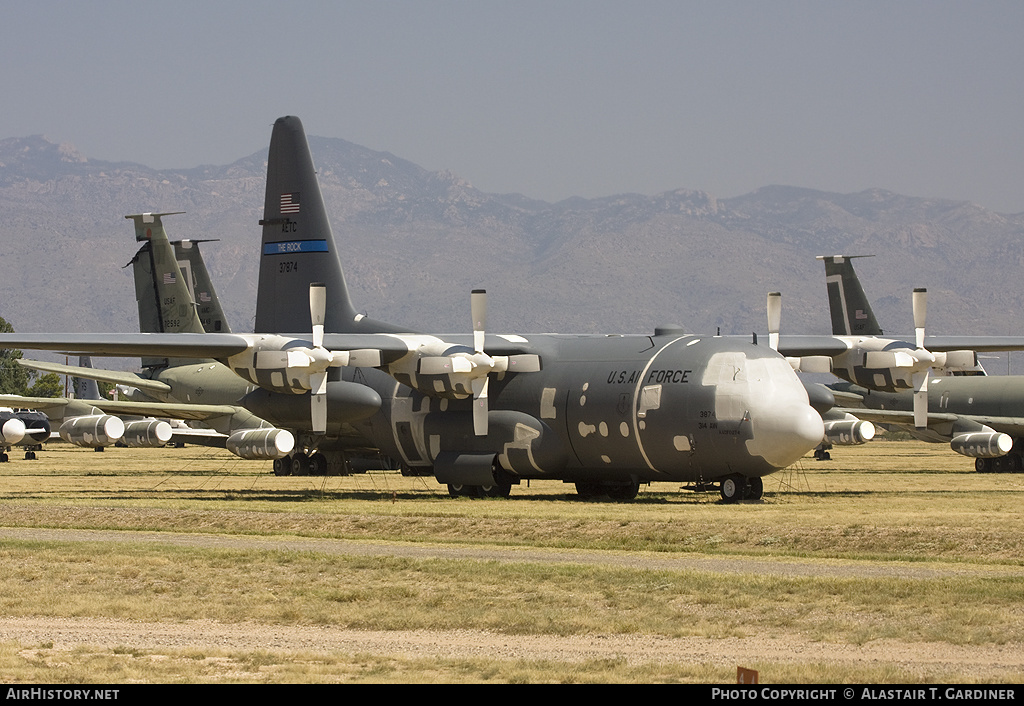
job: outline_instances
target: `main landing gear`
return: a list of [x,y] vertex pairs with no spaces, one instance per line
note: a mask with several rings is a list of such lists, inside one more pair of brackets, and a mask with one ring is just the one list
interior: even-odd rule
[[741,475],[733,475],[723,479],[720,484],[720,494],[723,501],[727,503],[733,503],[742,500],[754,500],[761,499],[763,492],[763,480],[759,477],[748,478]]
[[619,481],[605,481],[575,482],[577,493],[582,499],[594,499],[606,496],[613,501],[624,501],[633,500],[639,492],[639,481],[634,479]]
[[502,483],[496,482],[492,485],[483,486],[479,485],[471,485],[447,484],[448,492],[450,497],[497,498],[509,498],[511,491],[511,483]]
[[286,457],[273,460],[273,471],[275,475],[282,476],[292,475],[297,476],[322,476],[328,474],[328,460],[325,454],[318,452],[312,454],[296,453]]
[[1004,456],[992,458],[975,458],[975,468],[978,473],[1020,473],[1024,467],[1024,459],[1022,459],[1022,455],[1016,452],[1012,452]]

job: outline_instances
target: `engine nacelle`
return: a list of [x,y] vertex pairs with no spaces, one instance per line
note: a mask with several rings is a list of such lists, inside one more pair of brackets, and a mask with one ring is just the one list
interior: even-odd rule
[[253,429],[235,432],[226,439],[226,448],[234,454],[244,459],[251,460],[276,459],[286,457],[294,448],[295,440],[291,432],[283,429]]
[[955,351],[939,352],[934,354],[936,359],[936,367],[944,368],[950,370],[971,370],[977,366],[977,355],[975,351],[969,350],[959,350]]
[[126,423],[122,441],[126,446],[134,448],[155,448],[164,446],[169,442],[172,436],[172,428],[168,422],[161,420],[139,420]]
[[1008,434],[992,431],[987,432],[974,432],[959,434],[952,439],[950,446],[956,452],[969,457],[978,458],[993,458],[1006,455],[1012,449],[1013,443],[1012,439]]
[[840,420],[836,421],[824,421],[825,432],[824,440],[834,445],[860,445],[869,441],[875,436],[875,427],[871,422],[859,420]]
[[0,424],[0,440],[7,445],[13,445],[18,443],[25,437],[26,431],[26,426],[24,422],[16,417],[4,420]]
[[121,419],[113,415],[98,414],[72,418],[64,422],[59,429],[59,434],[66,442],[85,447],[99,447],[113,444],[123,437],[125,426]]

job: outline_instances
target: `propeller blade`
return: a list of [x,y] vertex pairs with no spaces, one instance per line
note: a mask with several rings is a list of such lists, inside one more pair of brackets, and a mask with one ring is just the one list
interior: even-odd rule
[[311,394],[311,412],[312,432],[315,434],[325,434],[327,430],[327,394]]
[[779,335],[781,324],[781,292],[770,292],[767,297],[767,309],[769,340],[769,344],[772,349],[778,351]]
[[488,432],[488,376],[472,380],[472,386],[474,395],[473,408],[473,414],[474,432],[476,436],[486,436]]
[[476,353],[483,353],[484,345],[487,311],[487,303],[486,290],[478,289],[471,292],[471,313],[473,321],[474,347]]
[[913,406],[915,427],[919,429],[927,428],[928,424],[928,380],[930,376],[931,370],[929,369],[922,372],[914,373],[912,377],[914,388]]
[[310,376],[311,390],[311,413],[312,429],[313,433],[320,434],[326,433],[327,427],[327,373],[325,371]]
[[323,341],[326,303],[326,287],[324,283],[317,282],[311,283],[309,288],[310,310],[312,325],[313,343],[314,347],[319,348],[323,347]]
[[924,288],[914,288],[913,293],[912,304],[917,348],[924,348],[925,329],[925,325],[927,310],[927,290]]

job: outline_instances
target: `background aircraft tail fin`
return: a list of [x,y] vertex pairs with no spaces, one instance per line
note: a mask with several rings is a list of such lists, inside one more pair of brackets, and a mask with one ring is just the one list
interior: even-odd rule
[[174,249],[174,256],[182,273],[204,331],[231,333],[230,328],[199,247],[200,243],[207,240],[182,240],[170,242]]
[[[143,213],[124,217],[135,222],[136,239],[143,243],[131,261],[133,270],[139,316],[139,327],[141,333],[159,333],[170,332],[203,333],[205,330],[193,299],[190,284],[179,265],[174,248],[168,240],[161,218],[173,213]],[[143,368],[163,367],[169,364],[168,358],[143,357],[142,364]]]
[[870,256],[817,256],[825,262],[827,288],[832,324],[832,335],[882,335],[883,331],[878,324],[870,305],[852,265],[852,258]]
[[[74,397],[79,400],[99,400],[104,398],[100,394],[98,384],[95,379],[79,377],[73,377],[73,385]],[[92,368],[91,356],[79,356],[79,366],[85,368]]]
[[309,298],[310,283],[322,282],[326,285],[327,301],[324,325],[328,333],[399,331],[396,327],[369,319],[357,313],[350,300],[338,249],[332,233],[303,126],[296,116],[278,118],[273,128],[269,150],[261,248],[256,314],[254,330],[258,333],[298,333],[310,331],[312,327]]

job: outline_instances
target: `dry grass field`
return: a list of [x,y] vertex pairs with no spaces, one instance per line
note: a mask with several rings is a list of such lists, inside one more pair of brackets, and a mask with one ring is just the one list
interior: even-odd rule
[[976,474],[971,461],[938,444],[878,440],[862,447],[834,449],[832,462],[806,460],[766,479],[763,500],[726,506],[715,493],[692,493],[670,483],[646,485],[633,503],[579,501],[572,487],[550,480],[514,487],[511,499],[451,499],[435,481],[380,472],[344,477],[274,477],[267,463],[241,461],[226,452],[197,447],[95,452],[55,443],[28,462],[16,452],[0,471],[0,679],[10,682],[84,683],[183,682],[734,682],[738,665],[758,670],[762,682],[836,683],[1021,682],[1024,677],[1024,475]]

